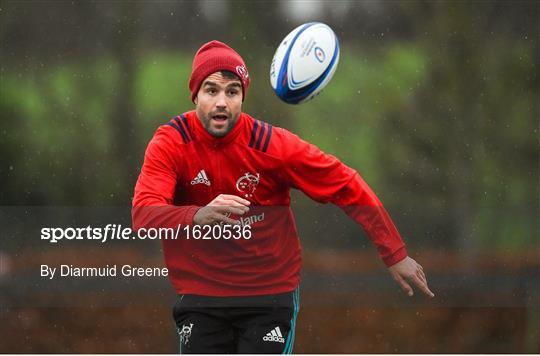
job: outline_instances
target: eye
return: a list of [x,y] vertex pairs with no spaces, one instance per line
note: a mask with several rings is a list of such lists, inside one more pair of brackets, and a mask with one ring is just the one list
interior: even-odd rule
[[233,96],[237,95],[239,91],[236,89],[229,89],[228,94],[230,95],[228,96]]

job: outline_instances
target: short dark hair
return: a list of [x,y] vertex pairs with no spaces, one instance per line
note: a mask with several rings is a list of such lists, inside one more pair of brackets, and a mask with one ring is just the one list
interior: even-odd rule
[[241,82],[241,80],[239,76],[235,73],[227,70],[221,70],[220,72],[225,79],[236,79]]

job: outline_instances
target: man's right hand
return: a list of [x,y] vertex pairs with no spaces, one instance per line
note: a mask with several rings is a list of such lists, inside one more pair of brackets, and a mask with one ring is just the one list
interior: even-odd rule
[[194,225],[211,225],[218,224],[222,222],[226,224],[239,224],[239,221],[229,218],[226,214],[231,214],[242,215],[249,211],[249,206],[251,202],[240,197],[234,195],[220,194],[206,206],[203,207],[197,211],[193,218]]

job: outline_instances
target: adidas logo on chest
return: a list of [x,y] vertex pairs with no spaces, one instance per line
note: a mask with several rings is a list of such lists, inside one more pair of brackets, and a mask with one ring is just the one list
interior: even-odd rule
[[202,184],[209,186],[211,185],[211,183],[207,176],[205,170],[204,172],[204,169],[199,171],[195,178],[191,181],[191,185]]

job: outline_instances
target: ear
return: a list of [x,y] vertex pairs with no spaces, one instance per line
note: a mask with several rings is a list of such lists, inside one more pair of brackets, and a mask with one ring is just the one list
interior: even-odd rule
[[197,106],[198,102],[198,94],[194,99],[194,102]]

